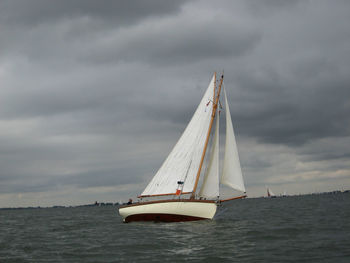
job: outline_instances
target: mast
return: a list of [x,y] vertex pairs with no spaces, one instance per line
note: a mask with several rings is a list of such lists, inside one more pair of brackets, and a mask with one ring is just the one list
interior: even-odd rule
[[204,160],[205,155],[209,140],[212,127],[213,123],[215,117],[218,104],[224,75],[222,73],[221,77],[219,87],[217,94],[218,95],[215,94],[216,84],[216,72],[214,72],[214,88],[213,107],[212,114],[210,122],[206,139],[204,148],[202,154],[201,159],[194,186],[190,199],[194,199],[195,198],[195,194],[198,184],[201,171]]

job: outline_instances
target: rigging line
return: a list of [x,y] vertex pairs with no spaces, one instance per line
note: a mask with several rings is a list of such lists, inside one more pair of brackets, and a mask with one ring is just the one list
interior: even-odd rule
[[[189,164],[186,174],[186,175],[184,179],[184,184],[185,184],[188,174],[190,168],[192,163],[192,157]],[[192,153],[192,155],[193,155],[193,154]]]
[[179,200],[182,194],[182,192],[184,188],[186,181],[186,180],[188,176],[189,171],[192,163],[192,156],[188,167],[187,170],[185,177],[183,180],[183,182],[181,190],[179,197]]

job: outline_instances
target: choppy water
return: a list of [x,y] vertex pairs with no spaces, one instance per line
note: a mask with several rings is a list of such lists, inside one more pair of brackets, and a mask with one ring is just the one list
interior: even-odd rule
[[194,262],[350,262],[350,193],[338,194],[315,195],[268,199],[249,199],[230,202],[220,210],[215,220],[180,223],[137,223],[123,224],[116,207],[48,208],[44,209],[0,210],[0,262],[181,262],[185,261]]

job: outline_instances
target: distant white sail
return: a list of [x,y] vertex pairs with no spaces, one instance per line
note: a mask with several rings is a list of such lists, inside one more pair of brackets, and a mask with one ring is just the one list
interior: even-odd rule
[[275,195],[268,187],[267,189],[267,193],[268,197],[275,196]]
[[245,188],[242,175],[238,153],[234,132],[231,118],[230,111],[225,90],[224,90],[226,110],[226,136],[225,151],[223,167],[223,171],[221,179],[221,183],[239,191],[245,192]]
[[214,199],[218,197],[219,195],[219,116],[217,113],[216,120],[216,126],[213,140],[210,154],[208,166],[205,173],[203,183],[201,189],[198,196],[210,199]]
[[205,144],[205,140],[208,130],[213,107],[214,87],[215,78],[213,77],[206,92],[203,97],[190,122],[175,146],[156,174],[140,196],[151,195],[158,195],[175,193],[177,189],[179,180],[180,181],[184,182],[182,190],[184,192],[192,192],[194,185],[201,157]]

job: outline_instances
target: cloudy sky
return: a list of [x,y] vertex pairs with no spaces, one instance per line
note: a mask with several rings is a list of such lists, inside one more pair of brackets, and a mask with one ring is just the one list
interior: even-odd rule
[[265,195],[265,185],[269,185],[276,194],[286,191],[291,194],[350,189],[350,1],[272,1],[166,1],[162,0],[136,1],[94,1],[0,0],[0,207],[68,205],[84,204],[96,201],[119,201],[138,194],[144,189],[180,136],[206,89],[214,71],[225,71],[225,85],[229,99],[248,196]]

